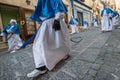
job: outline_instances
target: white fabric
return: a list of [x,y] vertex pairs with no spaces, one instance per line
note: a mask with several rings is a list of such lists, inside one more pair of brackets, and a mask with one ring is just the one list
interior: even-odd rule
[[101,25],[102,31],[111,31],[112,29],[113,24],[112,26],[112,20],[111,20],[108,18],[112,15],[110,13],[109,16],[106,12],[106,9],[103,14],[102,21],[101,19],[102,27]]
[[97,22],[94,22],[94,26],[97,27],[98,26]]
[[72,30],[71,34],[78,32],[78,26],[77,28],[76,24],[72,24],[74,25],[69,25],[71,26],[71,30]]
[[87,29],[87,24],[84,24],[84,29]]
[[35,64],[36,68],[40,67],[44,65],[50,70],[52,70],[57,63],[61,60],[68,54],[69,54],[70,50],[70,43],[69,34],[67,28],[67,27],[64,21],[60,20],[61,30],[59,31],[54,32],[56,31],[53,28],[53,24],[55,19],[54,18],[50,18],[52,19],[49,19],[43,22],[40,29],[37,34],[33,44],[33,52]]
[[19,49],[22,45],[23,44],[21,39],[20,38],[18,34],[12,34],[12,37],[11,34],[8,34],[8,42],[9,50],[8,48],[9,51]]
[[117,16],[113,17],[113,18],[112,22],[113,20],[113,25],[116,25],[116,23],[118,20],[117,21]]
[[57,20],[60,20],[64,18],[65,13],[63,12],[58,12],[55,16],[56,21]]

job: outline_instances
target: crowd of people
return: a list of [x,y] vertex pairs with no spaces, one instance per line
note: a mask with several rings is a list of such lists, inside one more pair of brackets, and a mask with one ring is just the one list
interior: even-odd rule
[[[31,15],[31,19],[41,23],[40,28],[37,33],[33,43],[33,53],[35,65],[35,69],[30,73],[27,74],[28,77],[35,77],[48,71],[48,70],[52,70],[55,66],[60,60],[68,58],[70,51],[70,43],[69,32],[65,23],[63,20],[64,16],[67,12],[67,9],[62,1],[63,0],[38,0],[38,2],[34,12],[32,16]],[[1,34],[1,36],[3,36],[7,35],[8,44],[9,48],[8,51],[10,51],[12,53],[16,51],[18,49],[23,45],[22,41],[20,37],[20,31],[17,23],[15,19],[11,19],[9,24],[4,28]],[[113,28],[111,27],[116,24],[117,18],[120,15],[115,11],[114,11],[107,7],[107,5],[104,5],[104,9],[101,12],[101,31],[104,32],[108,31],[112,31]],[[71,34],[80,32],[78,30],[78,19],[73,17],[70,19],[69,24],[71,27]],[[93,18],[94,26],[98,26],[98,22],[97,18]],[[86,28],[88,26],[88,22],[87,21],[83,21],[84,28]]]

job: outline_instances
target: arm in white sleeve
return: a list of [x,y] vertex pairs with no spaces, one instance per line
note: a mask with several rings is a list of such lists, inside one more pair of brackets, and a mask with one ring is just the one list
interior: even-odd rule
[[55,19],[58,20],[62,20],[64,17],[65,13],[63,12],[59,12],[55,15]]

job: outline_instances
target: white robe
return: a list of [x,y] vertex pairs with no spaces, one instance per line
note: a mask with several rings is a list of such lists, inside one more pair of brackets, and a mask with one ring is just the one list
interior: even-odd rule
[[70,50],[70,43],[69,34],[67,28],[67,27],[64,21],[61,20],[60,22],[61,26],[61,30],[59,31],[55,31],[53,28],[54,18],[50,18],[52,19],[49,19],[43,22],[40,29],[37,34],[33,44],[33,52],[35,64],[35,67],[38,68],[42,66],[46,66],[49,70],[52,70],[57,63],[61,60],[67,55],[69,54]]
[[17,34],[11,34],[13,35],[9,34],[8,35],[8,44],[9,48],[8,51],[19,49],[20,49],[20,48],[23,44],[21,39],[19,35]]
[[101,21],[102,23],[102,28],[101,26],[103,32],[104,31],[111,31],[112,29],[113,24],[112,26],[112,20],[111,20],[108,18],[112,15],[111,14],[107,14],[106,11],[106,9],[103,14],[103,16]]
[[84,26],[84,29],[87,29],[87,24],[84,24],[83,28]]
[[70,27],[71,25],[71,30],[72,30],[71,34],[78,32],[78,26],[77,28],[76,24],[71,24]]
[[97,27],[98,25],[96,24],[98,23],[94,21],[94,26]]

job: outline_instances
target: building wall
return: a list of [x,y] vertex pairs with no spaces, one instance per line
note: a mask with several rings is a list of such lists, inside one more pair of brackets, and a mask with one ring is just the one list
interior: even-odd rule
[[93,1],[91,0],[85,0],[85,2],[83,2],[91,7],[93,6]]
[[[83,20],[84,21],[86,21],[90,24],[88,25],[91,25],[92,19],[92,10],[80,4],[81,3],[74,2],[74,4],[75,8],[74,6],[75,10],[74,8],[75,17],[79,18],[78,17],[78,12],[82,13],[81,14],[81,19],[78,20],[80,20],[80,24],[81,22],[82,24],[79,25],[82,26],[83,26]],[[82,20],[82,21],[81,21],[81,20]]]
[[7,4],[9,5],[21,7],[29,9],[34,9],[36,4],[37,0],[29,0],[31,1],[30,5],[28,5],[26,4],[26,0],[0,0],[0,3]]

